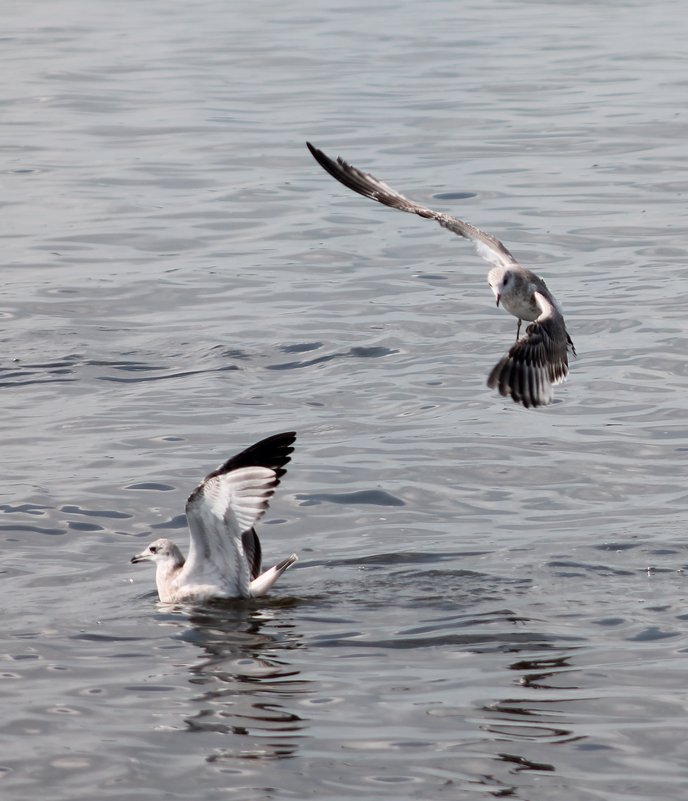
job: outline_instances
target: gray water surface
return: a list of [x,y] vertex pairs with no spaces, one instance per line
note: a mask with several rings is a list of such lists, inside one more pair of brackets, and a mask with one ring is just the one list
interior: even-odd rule
[[[688,16],[681,2],[530,2],[274,3],[42,0],[6,3],[0,59],[2,249],[0,398],[2,582],[6,609],[0,639],[1,718],[0,793],[9,801],[98,799],[476,799],[509,797],[526,801],[685,798],[688,729],[686,523],[688,459],[686,200],[688,181],[686,94]],[[269,434],[295,428],[299,435],[293,461],[260,531],[266,563],[297,550],[300,560],[265,601],[193,609],[158,606],[151,569],[128,562],[153,537],[169,536],[187,548],[183,501],[204,474],[233,453]],[[528,412],[486,389],[486,375],[514,339],[515,321],[494,305],[483,262],[466,242],[421,219],[384,209],[336,184],[305,151],[306,139],[380,177],[420,202],[469,220],[500,237],[520,260],[540,273],[561,302],[579,355],[551,407]]]

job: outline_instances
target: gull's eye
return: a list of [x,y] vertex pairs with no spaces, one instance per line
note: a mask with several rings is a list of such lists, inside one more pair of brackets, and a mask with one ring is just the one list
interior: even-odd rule
[[156,546],[150,546],[149,551],[154,554],[157,553],[158,549],[158,547]]

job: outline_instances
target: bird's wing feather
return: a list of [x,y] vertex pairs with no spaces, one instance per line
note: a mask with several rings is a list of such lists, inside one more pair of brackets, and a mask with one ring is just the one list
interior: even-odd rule
[[262,517],[279,481],[274,469],[256,466],[241,468],[206,479],[190,496],[186,509],[191,538],[189,555],[177,581],[178,586],[186,584],[215,584],[228,587],[228,592],[246,596],[254,568],[255,551],[248,557],[245,551],[243,535],[249,534],[256,522]]
[[329,174],[345,186],[358,193],[389,207],[412,213],[426,219],[432,219],[451,232],[472,241],[477,252],[483,259],[496,266],[506,267],[519,264],[503,243],[493,236],[464,221],[423,206],[405,197],[377,178],[354,167],[340,157],[335,161],[310,143],[306,144],[315,159]]
[[565,380],[568,374],[568,348],[570,341],[561,313],[545,295],[535,291],[533,296],[541,311],[540,316],[528,326],[525,333],[495,366],[488,377],[487,385],[491,388],[496,388],[503,397],[509,397],[527,408],[550,404],[552,397],[552,387]]
[[251,579],[257,578],[260,574],[262,559],[262,549],[260,541],[254,528],[253,527],[242,534],[242,543],[245,554],[249,564]]

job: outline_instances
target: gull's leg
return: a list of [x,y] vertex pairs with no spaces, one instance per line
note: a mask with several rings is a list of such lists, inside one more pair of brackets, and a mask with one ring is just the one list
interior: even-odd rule
[[522,321],[519,317],[517,325],[516,341],[518,341],[520,333],[520,330]]

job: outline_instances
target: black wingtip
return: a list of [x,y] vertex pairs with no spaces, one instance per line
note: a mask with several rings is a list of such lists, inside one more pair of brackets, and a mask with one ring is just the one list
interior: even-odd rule
[[358,185],[358,180],[352,177],[352,173],[359,172],[340,157],[337,157],[336,161],[329,157],[320,149],[316,147],[309,142],[305,142],[313,157],[322,168],[339,182],[356,192],[365,196],[370,196],[367,192],[362,190]]
[[329,157],[320,149],[307,140],[306,145],[313,157],[321,164],[325,161],[330,161]]
[[278,480],[286,471],[285,466],[290,460],[294,449],[293,445],[297,435],[295,431],[289,431],[270,436],[250,446],[243,451],[229,459],[208,475],[206,479],[224,474],[240,468],[256,466],[266,467],[274,470]]

